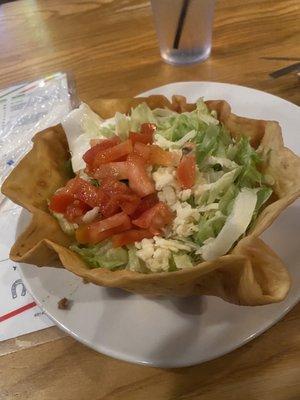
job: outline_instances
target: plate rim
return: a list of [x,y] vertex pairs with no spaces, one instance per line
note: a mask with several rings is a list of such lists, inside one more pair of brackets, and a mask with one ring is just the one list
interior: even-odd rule
[[[224,82],[212,81],[197,81],[192,80],[188,81],[184,81],[172,82],[150,89],[146,90],[141,93],[140,93],[134,97],[143,97],[144,95],[148,96],[148,94],[146,93],[153,91],[153,90],[162,89],[173,85],[182,84],[184,85],[187,84],[189,85],[194,83],[199,84],[203,84],[222,85],[230,87],[235,87],[243,89],[245,89],[262,94],[270,96],[275,99],[278,100],[283,101],[289,105],[295,107],[295,111],[296,111],[300,112],[300,106],[292,102],[281,97],[265,91],[247,86],[236,84]],[[221,100],[223,99],[218,99]]]

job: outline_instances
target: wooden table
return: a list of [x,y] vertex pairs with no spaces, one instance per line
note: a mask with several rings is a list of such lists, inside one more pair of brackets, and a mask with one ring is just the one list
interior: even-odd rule
[[[214,25],[214,43],[212,56],[203,64],[177,68],[163,63],[160,59],[148,1],[139,0],[95,0],[91,1],[71,0],[43,0],[37,1],[23,0],[0,5],[0,87],[37,77],[60,70],[73,71],[80,97],[87,101],[96,97],[130,96],[159,85],[184,80],[205,80],[234,83],[257,88],[282,97],[299,105],[300,101],[299,79],[293,74],[274,80],[267,75],[273,70],[288,65],[288,61],[274,61],[262,59],[267,56],[278,57],[300,57],[300,0],[218,0]],[[55,327],[0,344],[0,399],[26,399],[37,400],[50,399],[147,400],[176,399],[227,400],[231,399],[290,400],[300,399],[300,304],[282,320],[264,334],[247,345],[219,359],[186,369],[164,370],[133,365],[98,354],[67,336]]]

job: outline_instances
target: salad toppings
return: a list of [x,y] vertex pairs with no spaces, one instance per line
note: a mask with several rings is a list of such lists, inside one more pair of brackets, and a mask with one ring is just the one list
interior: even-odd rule
[[65,212],[64,212],[66,219],[70,222],[75,223],[80,221],[90,210],[90,206],[82,201],[80,200],[75,200],[67,206]]
[[133,149],[132,143],[130,140],[126,140],[128,141],[122,142],[106,149],[97,151],[95,155],[91,164],[87,164],[91,167],[92,170],[97,168],[100,165],[105,164],[109,162],[116,161],[120,161],[129,154],[132,153]]
[[154,193],[144,197],[143,199],[138,205],[135,211],[132,216],[132,218],[136,219],[137,218],[147,210],[153,207],[159,201],[158,197],[156,193]]
[[139,156],[131,153],[128,157],[127,162],[128,171],[129,187],[136,193],[140,196],[143,197],[155,192],[155,187],[153,181],[147,172],[145,163],[144,159]]
[[163,233],[163,228],[172,222],[173,218],[173,214],[167,205],[162,202],[158,202],[157,204],[145,211],[136,219],[131,222],[135,225],[140,228],[148,229],[153,235],[155,234],[159,235],[159,234]]
[[138,143],[142,143],[146,145],[149,144],[153,143],[153,136],[156,129],[156,125],[155,124],[147,123],[142,123],[140,129],[140,133],[134,132],[130,132],[129,134],[129,138],[133,144]]
[[[71,246],[92,268],[102,267],[111,269],[124,268],[143,273],[151,272],[174,271],[184,268],[191,268],[199,262],[212,259],[227,254],[241,236],[245,234],[272,193],[272,189],[267,185],[271,180],[260,172],[261,155],[250,144],[246,137],[236,141],[218,120],[214,112],[210,112],[203,101],[199,99],[196,109],[190,112],[179,113],[166,109],[151,110],[146,104],[140,104],[128,115],[117,113],[114,119],[104,121],[84,105],[70,115],[64,124],[72,156],[72,164],[76,177],[70,180],[65,187],[58,190],[49,201],[49,208],[64,230],[74,235],[77,243]],[[76,127],[76,119],[80,120],[80,128]]]
[[83,160],[89,165],[93,165],[96,155],[120,143],[121,141],[119,137],[115,136],[109,139],[93,139],[90,141],[91,145],[91,147],[83,156]]
[[190,154],[186,155],[183,155],[176,172],[177,178],[180,185],[183,189],[189,189],[193,187],[195,183],[196,175],[196,163],[195,156]]
[[126,162],[109,162],[111,163],[104,164],[99,166],[96,170],[92,171],[88,170],[90,175],[94,177],[95,179],[100,180],[106,178],[114,178],[118,180],[123,180],[128,179],[128,166]]
[[124,231],[130,229],[132,225],[130,219],[126,213],[121,212],[108,218],[102,219],[98,221],[88,224],[84,224],[80,225],[76,231],[76,240],[80,243],[84,244],[86,243],[95,244],[100,242],[107,238],[112,236],[116,233]]

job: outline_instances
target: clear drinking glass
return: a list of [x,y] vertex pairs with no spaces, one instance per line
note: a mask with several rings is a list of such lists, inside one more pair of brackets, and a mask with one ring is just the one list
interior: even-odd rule
[[152,7],[157,34],[161,56],[167,63],[174,64],[189,64],[203,61],[209,57],[211,51],[212,29],[215,0],[151,0]]

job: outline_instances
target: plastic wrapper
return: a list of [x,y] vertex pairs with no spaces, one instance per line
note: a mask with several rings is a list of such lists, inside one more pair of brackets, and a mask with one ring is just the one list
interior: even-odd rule
[[63,72],[59,72],[34,81],[19,84],[0,91],[0,185],[10,172],[22,157],[32,146],[31,140],[34,134],[46,128],[57,124],[74,108],[80,103],[76,95],[75,85],[71,75]]

